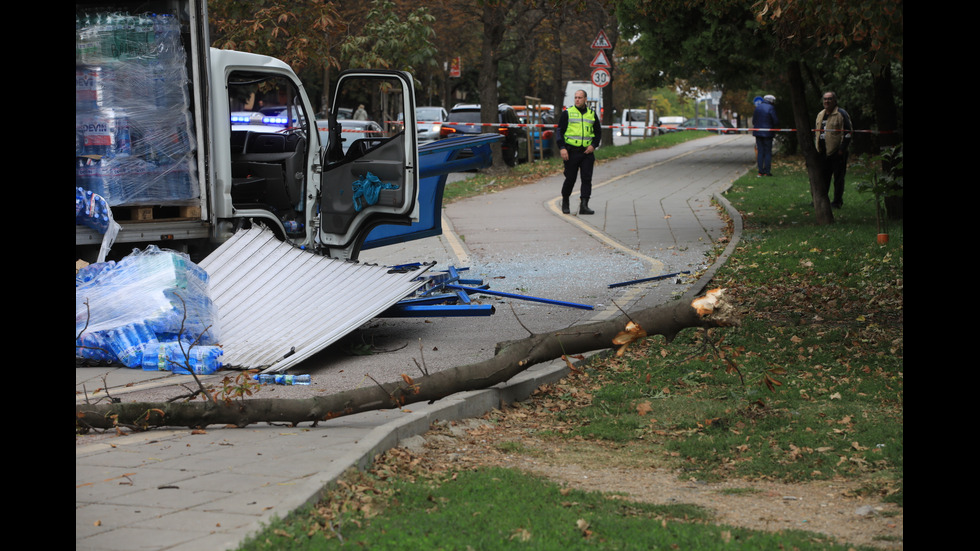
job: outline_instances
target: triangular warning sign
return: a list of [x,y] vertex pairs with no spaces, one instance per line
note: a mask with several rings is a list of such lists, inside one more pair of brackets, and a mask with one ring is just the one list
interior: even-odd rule
[[610,67],[610,64],[604,52],[605,51],[600,50],[595,57],[589,66],[596,67]]
[[593,43],[591,47],[593,49],[611,49],[612,46],[604,31],[600,30]]

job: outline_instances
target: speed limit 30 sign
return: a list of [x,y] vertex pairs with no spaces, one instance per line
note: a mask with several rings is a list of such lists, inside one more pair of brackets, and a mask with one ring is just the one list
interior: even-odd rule
[[591,81],[593,85],[600,87],[604,87],[610,83],[611,79],[609,71],[604,68],[599,67],[594,70],[591,75]]

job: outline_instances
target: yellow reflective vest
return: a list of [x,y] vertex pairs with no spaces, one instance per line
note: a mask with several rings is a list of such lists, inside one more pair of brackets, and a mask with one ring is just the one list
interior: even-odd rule
[[583,114],[576,106],[571,106],[567,109],[568,119],[568,124],[564,135],[563,140],[567,145],[585,147],[589,145],[593,141],[594,135],[594,128],[596,117],[595,112],[587,108]]

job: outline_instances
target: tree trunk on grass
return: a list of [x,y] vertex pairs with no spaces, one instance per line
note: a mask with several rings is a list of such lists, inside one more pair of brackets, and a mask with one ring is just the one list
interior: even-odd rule
[[[105,429],[121,426],[144,428],[163,426],[202,428],[211,425],[232,425],[241,427],[256,423],[286,422],[294,424],[324,420],[373,410],[398,408],[411,403],[437,400],[459,392],[483,389],[508,380],[534,365],[565,356],[628,345],[634,339],[656,334],[664,335],[669,343],[684,328],[729,326],[736,323],[731,307],[726,303],[722,292],[718,290],[691,302],[681,300],[602,322],[575,326],[552,333],[534,334],[526,338],[497,344],[496,355],[487,360],[434,373],[414,380],[403,374],[404,381],[360,388],[327,396],[304,399],[251,399],[215,405],[205,401],[177,403],[121,403],[76,405],[76,427]],[[642,334],[636,328],[626,331],[629,321],[646,331]]]
[[824,167],[814,143],[813,131],[807,129],[813,128],[813,122],[809,118],[806,105],[805,88],[799,61],[795,60],[788,62],[787,73],[790,87],[792,104],[800,149],[804,157],[808,175],[815,214],[816,223],[820,225],[827,225],[835,222],[828,194],[829,190],[828,180],[824,176]]

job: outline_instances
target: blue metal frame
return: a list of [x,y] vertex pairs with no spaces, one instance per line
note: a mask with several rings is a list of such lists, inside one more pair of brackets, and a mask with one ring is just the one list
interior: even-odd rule
[[[594,306],[490,290],[488,285],[479,280],[469,280],[461,278],[460,273],[469,269],[450,266],[447,270],[426,276],[428,280],[415,294],[400,301],[384,312],[378,317],[438,317],[487,316],[495,314],[495,309],[491,304],[474,304],[469,296],[473,294],[484,294],[589,310],[593,310]],[[418,268],[422,264],[415,263],[390,267],[393,269],[403,270]]]

